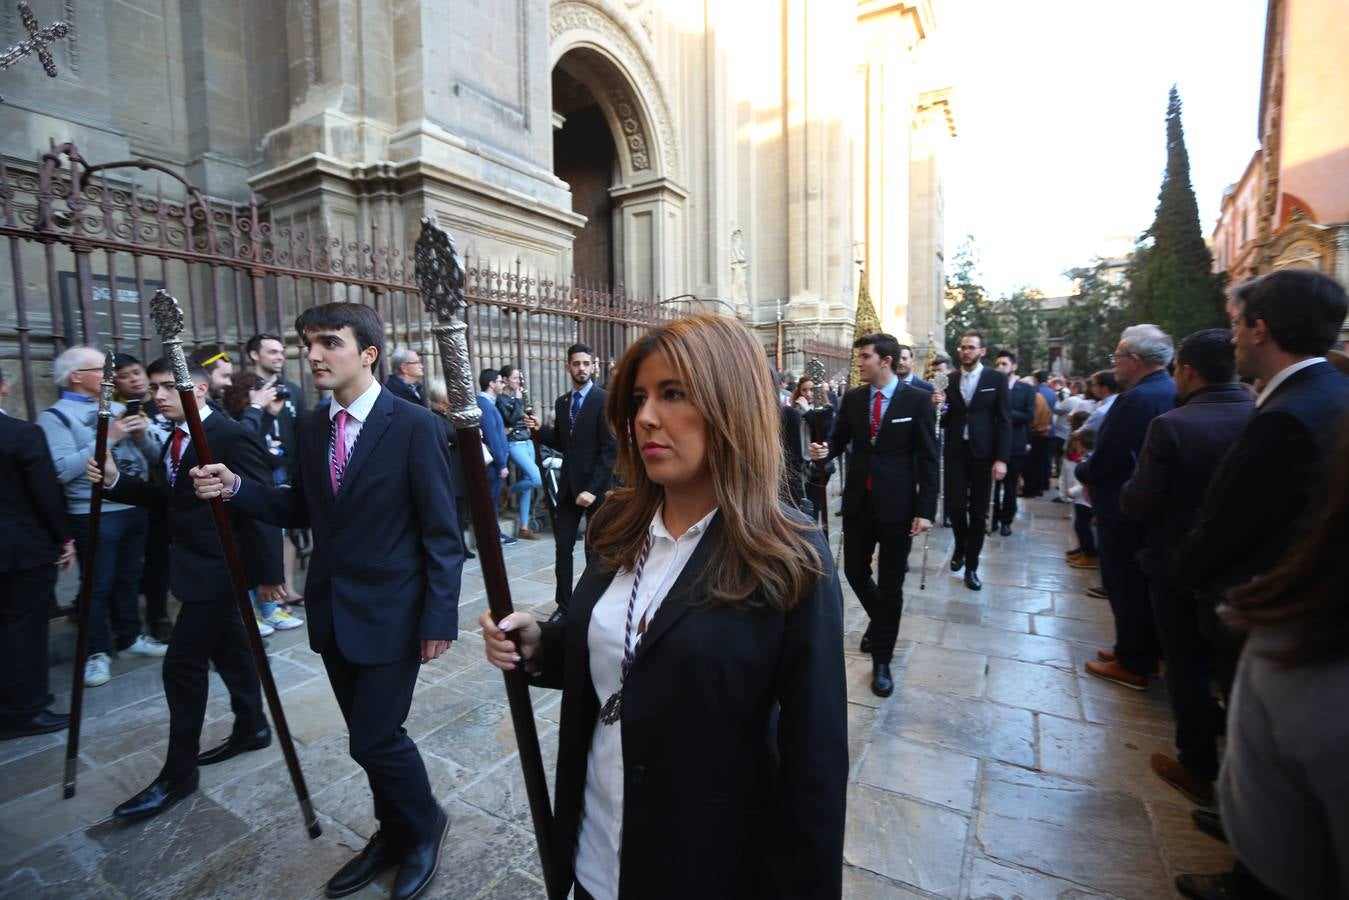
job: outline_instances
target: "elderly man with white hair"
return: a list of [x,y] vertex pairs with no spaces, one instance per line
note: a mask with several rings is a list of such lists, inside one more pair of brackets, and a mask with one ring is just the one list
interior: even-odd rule
[[1152,613],[1148,579],[1136,559],[1145,542],[1144,527],[1124,514],[1119,505],[1119,490],[1132,475],[1151,420],[1175,406],[1175,384],[1165,370],[1175,353],[1172,339],[1155,325],[1141,324],[1125,328],[1111,360],[1117,380],[1124,389],[1100,427],[1092,456],[1077,466],[1076,477],[1086,487],[1098,525],[1099,560],[1101,575],[1115,621],[1116,637],[1114,648],[1098,650],[1098,660],[1085,663],[1088,673],[1134,690],[1146,690],[1161,653]]
[[[101,510],[91,597],[89,650],[85,670],[85,685],[92,687],[104,684],[110,679],[111,654],[125,654],[164,657],[167,647],[143,632],[138,603],[148,525],[146,510],[104,499]],[[67,349],[54,361],[54,380],[61,393],[57,402],[38,416],[37,423],[45,433],[58,477],[62,484],[80,558],[89,551],[89,510],[91,486],[85,472],[86,461],[94,455],[99,392],[105,354],[94,348],[79,346]],[[148,479],[153,456],[157,457],[159,444],[147,439],[148,421],[142,414],[128,414],[122,404],[114,403],[108,431],[109,450],[120,470]]]

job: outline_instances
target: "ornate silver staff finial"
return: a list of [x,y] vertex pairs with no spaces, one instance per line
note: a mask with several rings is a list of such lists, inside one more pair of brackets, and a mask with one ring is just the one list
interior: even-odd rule
[[27,2],[20,2],[17,6],[22,23],[29,33],[29,38],[7,48],[0,57],[0,70],[6,70],[20,60],[35,52],[47,75],[54,78],[58,73],[54,60],[48,48],[48,44],[65,37],[70,29],[65,22],[57,21],[45,27],[41,27]]
[[98,403],[98,416],[106,419],[112,417],[111,406],[114,389],[114,349],[110,346],[105,348],[103,370]]
[[437,341],[445,374],[447,393],[450,404],[449,418],[456,428],[471,428],[480,426],[481,412],[476,403],[476,394],[467,343],[467,326],[460,313],[466,312],[467,304],[463,295],[465,277],[454,249],[452,238],[438,227],[431,217],[422,217],[421,222],[422,229],[415,246],[415,277],[426,309],[436,321],[431,330]]
[[158,289],[150,302],[151,314],[155,329],[162,339],[165,354],[173,369],[176,386],[179,390],[192,391],[194,386],[189,373],[180,335],[184,327],[184,316],[179,302],[164,289]]
[[827,377],[825,366],[819,358],[813,358],[806,363],[804,375],[814,383],[812,406],[816,409],[821,409],[827,404],[827,388],[825,384]]

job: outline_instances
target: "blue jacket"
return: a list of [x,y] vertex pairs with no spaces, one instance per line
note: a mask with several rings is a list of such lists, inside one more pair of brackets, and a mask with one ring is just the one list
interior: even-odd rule
[[509,458],[509,450],[504,420],[493,399],[479,393],[476,397],[477,404],[482,413],[481,428],[483,439],[493,456],[493,468],[498,471],[506,466]]
[[1133,474],[1151,422],[1158,416],[1175,407],[1175,384],[1165,370],[1158,370],[1142,378],[1137,384],[1118,396],[1098,432],[1093,453],[1086,461],[1078,464],[1075,473],[1080,482],[1088,486],[1093,510],[1097,517],[1119,522],[1132,522],[1121,509],[1119,503],[1119,490]]

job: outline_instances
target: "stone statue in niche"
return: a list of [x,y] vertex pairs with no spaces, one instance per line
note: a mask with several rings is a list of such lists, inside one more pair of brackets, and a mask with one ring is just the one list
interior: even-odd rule
[[744,245],[744,236],[741,229],[737,228],[732,231],[730,238],[731,300],[736,309],[740,310],[748,303],[747,276],[748,265]]

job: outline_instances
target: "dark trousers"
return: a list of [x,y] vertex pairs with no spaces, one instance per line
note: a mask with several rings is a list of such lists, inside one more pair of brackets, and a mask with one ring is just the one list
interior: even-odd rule
[[1008,526],[1014,521],[1017,511],[1017,484],[1025,469],[1027,455],[1013,456],[1009,459],[1006,477],[992,487],[997,498],[994,521]]
[[1052,466],[1052,475],[1057,477],[1061,469],[1062,458],[1066,442],[1065,438],[1053,436],[1048,440],[1048,451]]
[[420,663],[418,652],[411,648],[408,656],[395,662],[376,666],[361,666],[344,658],[335,639],[328,641],[322,656],[332,688],[348,728],[350,756],[366,771],[373,795],[375,815],[384,834],[399,842],[430,840],[434,834],[438,809],[420,753],[403,726],[408,715]]
[[[586,518],[587,528],[603,502],[600,497],[588,507],[582,507],[576,504],[572,498],[559,498],[555,511],[555,576],[556,580],[555,601],[559,610],[565,611],[569,604],[573,586],[573,551],[582,518]],[[591,562],[591,554],[587,543],[586,552],[587,563]]]
[[[871,654],[876,662],[887,663],[891,661],[900,625],[903,602],[902,589],[911,542],[908,526],[882,523],[877,519],[872,492],[866,492],[857,514],[844,519],[844,572],[846,579],[866,611],[870,621],[866,630],[871,646]],[[876,581],[872,578],[871,561],[879,544],[880,551]]]
[[1027,496],[1037,496],[1049,489],[1050,465],[1049,440],[1047,436],[1032,435],[1024,475],[1025,482],[1024,489]]
[[974,459],[966,450],[960,455],[946,460],[945,469],[947,495],[950,501],[948,506],[955,542],[954,551],[957,556],[964,555],[966,571],[977,571],[980,552],[984,541],[990,507],[992,484],[991,459]]
[[1196,613],[1198,620],[1198,631],[1210,648],[1212,678],[1217,685],[1224,704],[1230,708],[1236,671],[1246,638],[1245,632],[1235,632],[1222,622],[1217,613],[1217,608],[1223,601],[1223,597],[1210,594],[1200,594],[1196,601]]
[[145,621],[151,624],[168,619],[167,602],[169,590],[170,536],[166,515],[156,510],[148,511],[148,528],[145,546],[143,571],[141,576],[140,591],[145,596]]
[[[147,513],[140,508],[101,512],[91,601],[89,653],[110,653],[130,646],[141,632],[139,608],[139,591],[148,525]],[[71,516],[79,556],[82,561],[88,551],[89,516]]]
[[[1161,578],[1151,581],[1152,608],[1166,665],[1166,685],[1176,725],[1175,740],[1180,762],[1192,773],[1208,780],[1216,779],[1219,767],[1217,743],[1219,709],[1210,689],[1212,654],[1208,643],[1200,633],[1196,599],[1193,592],[1169,587]],[[1153,560],[1153,571],[1166,571],[1166,560]]]
[[162,775],[180,779],[195,770],[208,696],[210,661],[226,685],[235,719],[233,732],[240,735],[256,733],[268,724],[263,712],[260,684],[243,625],[236,606],[228,601],[183,602],[172,632],[162,671],[166,699],[170,710],[170,736],[167,756]]
[[1081,551],[1090,556],[1098,556],[1098,548],[1092,520],[1094,515],[1091,507],[1076,503],[1073,507],[1073,528],[1078,540]]
[[0,573],[0,725],[17,724],[46,709],[48,689],[48,613],[58,574],[56,565],[50,563],[14,572]]
[[1134,674],[1146,677],[1150,675],[1159,656],[1159,649],[1153,617],[1148,579],[1141,568],[1137,556],[1144,545],[1144,529],[1140,526],[1105,518],[1098,518],[1099,563],[1102,581],[1111,607],[1116,629],[1115,653],[1119,664]]

